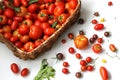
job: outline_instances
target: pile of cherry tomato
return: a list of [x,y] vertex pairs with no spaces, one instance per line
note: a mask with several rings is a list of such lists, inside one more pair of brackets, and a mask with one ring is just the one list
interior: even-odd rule
[[0,34],[1,34],[7,39],[15,45],[15,46],[24,51],[28,51],[27,52],[31,51],[35,48],[37,47],[42,43],[58,29],[61,27],[61,26],[66,20],[73,12],[77,5],[77,0],[2,0],[4,1],[0,3]]

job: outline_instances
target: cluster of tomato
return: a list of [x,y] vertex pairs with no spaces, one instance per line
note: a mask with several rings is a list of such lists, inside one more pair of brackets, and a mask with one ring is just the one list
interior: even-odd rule
[[31,51],[38,46],[43,42],[50,36],[59,28],[61,27],[61,26],[71,14],[72,14],[78,3],[77,0],[4,0],[4,1],[0,3],[0,34],[1,34],[16,46],[22,50],[27,51],[27,52]]

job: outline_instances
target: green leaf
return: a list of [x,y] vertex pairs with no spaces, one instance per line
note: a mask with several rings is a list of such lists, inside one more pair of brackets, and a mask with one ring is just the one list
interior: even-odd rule
[[29,3],[30,4],[38,2],[38,0],[30,0]]
[[50,77],[54,77],[55,73],[55,70],[51,67],[53,66],[49,66],[47,60],[48,59],[43,59],[41,65],[41,67],[38,73],[35,77],[34,80],[41,80],[46,79],[50,80]]
[[52,24],[52,28],[55,28],[58,23],[58,21],[56,21]]

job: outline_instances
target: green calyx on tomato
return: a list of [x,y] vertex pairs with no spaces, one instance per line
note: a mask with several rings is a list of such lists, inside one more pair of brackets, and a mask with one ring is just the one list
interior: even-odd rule
[[0,22],[4,21],[3,20],[3,17],[0,17]]

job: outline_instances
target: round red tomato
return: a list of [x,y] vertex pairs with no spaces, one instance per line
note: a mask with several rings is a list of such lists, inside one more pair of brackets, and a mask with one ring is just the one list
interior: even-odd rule
[[28,11],[32,13],[35,12],[36,12],[37,8],[38,8],[37,4],[32,4],[28,6]]
[[38,20],[35,20],[34,23],[34,25],[39,26],[41,26],[42,23]]
[[19,7],[20,6],[21,2],[20,0],[14,0],[14,6]]
[[3,28],[4,32],[10,32],[11,34],[11,27],[9,25],[5,25]]
[[42,23],[40,27],[44,30],[45,29],[50,27],[50,24],[46,22]]
[[64,14],[62,14],[58,17],[58,21],[61,23],[64,23],[68,17],[68,14],[62,13]]
[[39,22],[44,22],[48,21],[48,14],[47,10],[41,10],[38,14],[37,18],[39,18],[37,19],[41,21]]
[[27,5],[28,7],[28,0],[20,0],[22,5],[26,7]]
[[35,40],[35,47],[37,47],[43,43],[41,42],[45,41],[42,39],[39,39]]
[[48,8],[48,13],[50,14],[54,14],[54,12],[55,4],[51,4]]
[[15,16],[13,19],[19,22],[22,22],[23,21],[23,17],[19,16]]
[[28,42],[24,44],[24,48],[26,52],[27,51],[30,52],[31,51],[35,48],[35,44],[32,42]]
[[32,19],[33,18],[33,14],[29,12],[27,12],[24,17],[27,19]]
[[98,54],[102,52],[102,46],[99,44],[95,44],[92,46],[92,50],[96,53]]
[[31,28],[30,29],[29,36],[30,38],[35,40],[41,37],[42,37],[43,31],[41,30],[43,29],[37,26],[33,25],[29,27]]
[[60,14],[64,13],[65,9],[65,6],[61,5],[62,6],[58,5],[60,6],[56,6],[54,10],[54,15],[57,16],[62,15]]
[[27,19],[22,22],[22,23],[28,26],[31,26],[33,23],[31,19]]
[[7,20],[6,16],[2,15],[0,15],[0,24],[5,25],[7,22]]
[[77,0],[72,0],[68,3],[70,3],[70,7],[73,9],[75,9],[77,5],[78,1],[77,3]]
[[19,48],[22,48],[23,46],[22,42],[19,41],[15,43],[15,46]]
[[18,28],[19,24],[20,23],[16,20],[14,20],[11,25],[11,30],[16,30]]
[[14,9],[8,8],[4,10],[4,15],[8,18],[13,18],[15,16],[15,12],[12,10]]
[[57,23],[57,18],[58,20],[57,16],[53,15],[50,15],[48,22],[48,23],[52,25],[56,20]]
[[22,35],[24,36],[20,36],[20,42],[25,43],[29,41],[29,36],[27,35]]
[[20,39],[16,36],[12,36],[10,39],[11,42],[14,43],[18,41]]
[[49,35],[49,36],[53,34],[55,31],[55,29],[50,27],[45,29],[44,28],[44,33],[45,35]]
[[3,35],[6,39],[10,40],[10,39],[12,36],[13,35],[9,32],[4,33]]
[[18,28],[19,33],[22,35],[26,35],[29,31],[29,27],[27,25],[23,24],[19,26],[21,27]]

